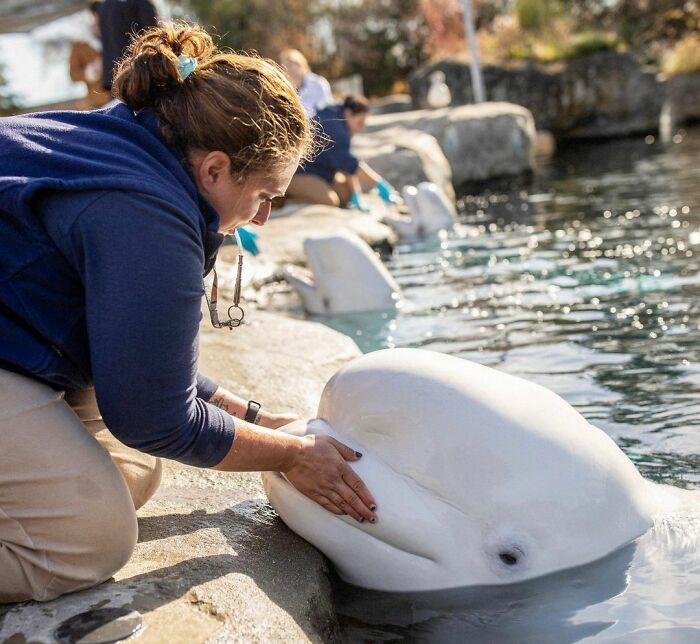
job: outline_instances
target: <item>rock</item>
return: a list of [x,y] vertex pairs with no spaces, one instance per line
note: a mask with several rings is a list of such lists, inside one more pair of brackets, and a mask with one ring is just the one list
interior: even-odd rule
[[370,106],[370,110],[372,114],[383,114],[414,110],[410,94],[393,94],[382,98],[371,101]]
[[535,130],[533,118],[529,111],[522,107],[506,103],[485,103],[481,104],[431,110],[420,110],[389,115],[371,116],[368,120],[367,131],[373,135],[377,132],[388,128],[401,129],[405,141],[410,141],[413,136],[412,131],[419,130],[432,135],[438,142],[451,167],[453,184],[457,186],[470,181],[481,181],[501,176],[515,175],[532,170],[534,166]]
[[451,200],[455,200],[451,167],[436,138],[430,134],[420,130],[389,126],[385,129],[377,130],[370,134],[360,134],[353,137],[353,149],[357,156],[366,162],[393,185],[398,190],[407,185],[416,185],[426,180],[439,186]]
[[[134,640],[142,644],[183,644],[243,642],[325,642],[335,640],[335,625],[326,560],[312,546],[288,530],[266,502],[258,473],[229,474],[195,468],[167,461],[162,485],[155,497],[139,511],[139,542],[129,563],[117,574],[114,581],[49,602],[0,606],[0,642],[54,643],[53,630],[64,620],[91,608],[125,606],[141,612],[147,629]],[[294,410],[302,416],[314,415],[325,381],[344,363],[360,354],[352,340],[321,325],[253,311],[249,323],[232,332],[212,329],[206,320],[201,327],[201,370],[244,396],[253,396],[269,409]]]
[[698,121],[700,120],[700,72],[681,74],[669,77],[666,81],[667,101],[668,99],[672,120],[675,125],[681,125]]
[[[663,93],[658,86],[655,70],[643,68],[631,53],[600,52],[568,61],[544,64],[531,61],[510,63],[502,66],[484,66],[483,75],[488,99],[494,101],[506,101],[526,107],[533,113],[537,128],[549,130],[558,138],[589,138],[619,136],[656,130],[663,101]],[[468,63],[453,59],[447,59],[422,68],[410,80],[412,99],[416,107],[426,107],[431,73],[437,70],[444,72],[453,98],[452,105],[472,103],[471,81]]]

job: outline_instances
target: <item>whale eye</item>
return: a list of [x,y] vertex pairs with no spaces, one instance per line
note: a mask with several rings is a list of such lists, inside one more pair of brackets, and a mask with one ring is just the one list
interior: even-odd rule
[[505,552],[500,552],[498,556],[503,563],[509,566],[517,565],[518,561],[518,557],[515,553],[511,552],[503,551]]

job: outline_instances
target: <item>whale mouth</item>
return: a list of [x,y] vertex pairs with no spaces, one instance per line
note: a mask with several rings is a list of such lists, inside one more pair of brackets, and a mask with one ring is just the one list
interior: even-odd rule
[[316,283],[314,274],[310,269],[296,265],[290,264],[284,267],[285,274],[300,283],[310,288],[316,288]]

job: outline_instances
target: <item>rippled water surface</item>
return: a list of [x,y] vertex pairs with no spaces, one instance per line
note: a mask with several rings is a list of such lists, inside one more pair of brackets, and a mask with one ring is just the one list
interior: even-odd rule
[[398,248],[386,264],[403,289],[406,306],[396,315],[368,314],[331,319],[326,323],[353,336],[364,350],[398,346],[420,347],[463,357],[536,381],[560,394],[590,420],[613,436],[648,478],[688,487],[700,485],[700,216],[700,129],[682,134],[669,147],[639,139],[574,145],[561,150],[532,180],[463,197],[459,227],[446,240]]
[[[363,314],[325,320],[331,326],[353,336],[364,351],[397,346],[420,347],[464,357],[537,382],[559,393],[588,419],[613,437],[648,479],[693,489],[700,486],[700,130],[683,131],[669,146],[643,139],[577,144],[562,149],[530,180],[469,193],[460,200],[460,222],[455,232],[441,240],[398,248],[386,263],[404,291],[405,305],[397,314]],[[643,541],[593,566],[509,588],[406,596],[388,595],[338,586],[345,638],[349,641],[540,642],[610,641],[631,642],[700,642],[700,565],[696,525],[685,525],[663,537],[664,545]]]

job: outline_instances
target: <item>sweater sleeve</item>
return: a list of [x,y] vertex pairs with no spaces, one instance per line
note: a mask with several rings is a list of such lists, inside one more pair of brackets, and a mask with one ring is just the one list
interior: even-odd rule
[[234,436],[234,420],[229,414],[206,402],[215,383],[197,376],[198,331],[201,314],[203,247],[200,233],[186,217],[167,202],[148,195],[112,191],[105,193],[89,204],[75,220],[70,231],[71,253],[84,282],[87,333],[93,380],[98,404],[107,426],[116,437],[127,445],[145,452],[200,467],[210,467],[221,461],[231,447]]

